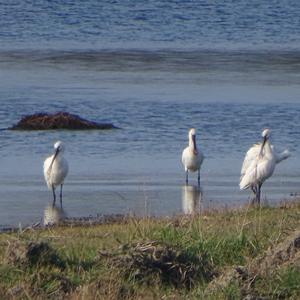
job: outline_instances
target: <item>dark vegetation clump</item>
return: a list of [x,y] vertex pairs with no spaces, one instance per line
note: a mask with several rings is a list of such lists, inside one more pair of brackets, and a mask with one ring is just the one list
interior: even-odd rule
[[[54,296],[56,294],[55,300],[56,299],[58,299],[60,295],[64,296],[75,290],[76,286],[68,277],[62,274],[52,273],[53,274],[45,273],[40,273],[39,275],[42,283],[41,286],[46,286],[50,282],[53,284],[55,292],[53,292]],[[61,299],[65,299],[64,297],[60,297]]]
[[21,119],[18,123],[10,128],[12,130],[50,130],[63,129],[76,130],[105,129],[112,129],[117,128],[113,124],[109,123],[99,123],[87,120],[80,117],[76,115],[65,112],[59,112],[54,114],[42,113],[38,113],[31,115],[26,116]]
[[213,279],[214,274],[212,266],[209,261],[207,255],[204,253],[200,256],[193,255],[184,250],[177,249],[177,248],[161,242],[150,241],[136,244],[123,246],[120,252],[116,254],[107,255],[104,253],[100,253],[100,257],[107,257],[109,260],[109,264],[122,270],[124,277],[132,281],[135,281],[149,285],[159,282],[160,283],[173,286],[177,288],[185,287],[186,288],[192,288],[199,280],[202,282],[208,282]]
[[6,257],[7,263],[17,266],[24,266],[24,267],[36,265],[49,265],[58,267],[62,269],[65,268],[65,264],[56,251],[56,250],[51,247],[48,243],[44,242],[36,243],[37,242],[24,243],[19,241],[16,241],[9,243],[6,253]]

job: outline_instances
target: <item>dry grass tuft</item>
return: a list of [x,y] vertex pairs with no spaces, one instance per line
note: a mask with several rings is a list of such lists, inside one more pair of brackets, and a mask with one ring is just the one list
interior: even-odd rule
[[26,266],[24,267],[35,265],[49,265],[58,267],[62,269],[65,267],[65,263],[59,256],[55,250],[46,242],[42,242],[38,243],[34,242],[25,243],[18,240],[13,240],[15,241],[10,241],[6,250],[6,263],[16,266]]
[[184,217],[153,219],[121,219],[117,221],[109,219],[109,224],[88,220],[74,222],[51,228],[25,230],[13,233],[3,233],[0,237],[0,299],[130,299],[134,300],[141,299],[299,299],[300,265],[300,204],[296,202],[291,206],[248,208],[242,210],[210,212],[205,215],[196,215],[191,218]]
[[100,257],[109,259],[108,263],[112,266],[118,268],[123,274],[125,278],[135,282],[144,283],[148,285],[155,283],[165,284],[174,286],[176,288],[184,287],[190,289],[200,280],[204,282],[210,281],[214,277],[214,272],[212,266],[209,262],[206,254],[204,252],[202,256],[193,256],[189,253],[164,243],[156,241],[148,241],[146,242],[140,242],[135,244],[122,246],[122,247],[117,254],[100,253]]

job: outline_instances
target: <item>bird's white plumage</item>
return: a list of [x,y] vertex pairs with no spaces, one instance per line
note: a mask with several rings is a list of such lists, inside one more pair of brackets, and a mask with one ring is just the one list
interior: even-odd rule
[[68,173],[68,164],[65,158],[58,155],[54,161],[51,168],[50,167],[51,163],[53,159],[54,155],[49,156],[44,162],[44,175],[48,188],[51,189],[53,185],[55,187],[64,183],[64,180]]
[[184,149],[182,155],[182,162],[184,166],[185,170],[185,171],[189,171],[194,172],[198,170],[201,166],[203,160],[203,156],[201,152],[199,150],[197,154],[196,154],[188,147]]
[[275,168],[276,162],[275,156],[271,151],[270,153],[261,155],[259,154],[252,159],[254,160],[249,160],[249,156],[247,159],[246,163],[247,167],[244,171],[245,172],[241,175],[240,188],[242,189],[246,189],[252,186],[254,186],[258,184],[261,184],[268,178],[273,174]]
[[182,162],[186,171],[190,171],[194,172],[200,169],[201,165],[203,161],[204,157],[203,153],[198,149],[197,148],[195,144],[195,140],[193,140],[193,136],[196,136],[196,132],[194,128],[191,128],[189,132],[189,146],[184,149],[182,153]]
[[240,180],[242,181],[243,178],[248,170],[253,169],[254,165],[252,167],[252,165],[258,158],[259,153],[261,149],[261,143],[256,143],[258,144],[254,144],[247,152],[242,165],[241,174]]
[[[254,168],[255,168],[255,162],[259,159],[258,157],[261,149],[262,143],[257,143],[252,146],[247,152],[244,160],[243,163],[241,171],[241,175],[240,180],[242,180],[248,169],[249,171]],[[276,153],[273,145],[270,145],[274,156],[275,158],[276,163],[278,163],[286,159],[290,156],[290,152],[288,150],[284,150],[284,151],[280,153]],[[264,151],[263,149],[263,153],[264,155]]]
[[59,141],[55,143],[54,147],[55,151],[59,151],[55,158],[54,160],[54,158],[55,154],[54,154],[47,158],[44,162],[44,175],[47,185],[50,190],[53,186],[54,188],[64,183],[64,180],[68,173],[68,164],[67,160],[63,157],[64,150],[65,148],[63,143]]
[[278,153],[275,152],[276,163],[278,163],[282,161],[283,160],[288,159],[286,158],[290,157],[291,154],[290,154],[289,150],[285,149],[287,150],[282,151],[284,152]]
[[263,182],[273,174],[276,164],[290,156],[288,149],[279,154],[276,153],[273,145],[271,145],[269,140],[270,134],[270,129],[265,129],[262,133],[262,135],[265,140],[263,143],[258,143],[254,145],[247,151],[242,167],[241,171],[240,184],[240,189],[246,189],[250,187],[253,188],[258,185],[262,185]]

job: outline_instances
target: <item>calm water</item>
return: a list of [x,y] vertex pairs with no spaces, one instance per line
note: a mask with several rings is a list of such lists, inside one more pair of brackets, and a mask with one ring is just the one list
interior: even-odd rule
[[[299,193],[300,172],[299,168],[300,64],[300,1],[233,1],[208,3],[196,1],[139,1],[89,1],[83,2],[36,1],[34,5],[20,1],[11,1],[7,4],[0,4],[0,128],[4,129],[17,122],[23,115],[39,111],[53,112],[64,110],[92,120],[113,122],[121,130],[80,132],[61,131],[43,132],[22,132],[0,131],[0,224],[16,226],[39,220],[51,199],[42,175],[42,161],[52,153],[53,142],[60,138],[66,143],[70,172],[65,185],[64,209],[69,217],[116,213],[134,213],[138,215],[171,215],[179,213],[188,213],[201,207],[238,206],[248,202],[251,193],[238,191],[240,169],[245,152],[254,142],[259,141],[262,128],[272,128],[273,142],[279,152],[287,147],[292,153],[292,157],[278,165],[273,176],[263,186],[263,195],[271,204],[284,199],[292,199],[291,193]],[[193,187],[197,176],[191,176],[191,187],[184,187],[184,173],[181,164],[181,153],[187,142],[187,131],[192,126],[198,129],[198,143],[206,157],[201,171],[202,193]]]

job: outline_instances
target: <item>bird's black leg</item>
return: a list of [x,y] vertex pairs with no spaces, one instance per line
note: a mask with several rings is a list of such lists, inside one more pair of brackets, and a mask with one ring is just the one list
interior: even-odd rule
[[260,200],[261,192],[261,184],[259,183],[257,187],[257,195],[256,200],[257,198],[257,204],[261,205],[260,204]]
[[56,198],[55,189],[54,185],[52,185],[53,199],[53,208],[55,206]]
[[198,169],[198,186],[200,186],[200,169]]
[[252,188],[251,189],[254,195],[254,197],[252,199],[252,204],[255,204],[257,200],[257,187],[258,186],[254,185],[250,187]]
[[62,194],[63,184],[61,184],[60,193],[60,203],[62,209]]
[[186,170],[186,185],[188,185],[188,170]]
[[260,204],[260,186],[261,185],[257,184],[254,189],[255,190],[255,194],[254,203],[256,204]]

